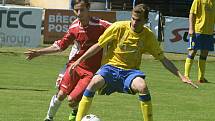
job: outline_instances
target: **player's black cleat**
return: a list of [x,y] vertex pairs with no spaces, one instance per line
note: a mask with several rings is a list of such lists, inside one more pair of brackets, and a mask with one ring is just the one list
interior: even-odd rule
[[199,83],[209,83],[209,81],[208,80],[204,78],[203,80],[198,80]]
[[54,121],[52,117],[47,117],[43,120],[46,121]]

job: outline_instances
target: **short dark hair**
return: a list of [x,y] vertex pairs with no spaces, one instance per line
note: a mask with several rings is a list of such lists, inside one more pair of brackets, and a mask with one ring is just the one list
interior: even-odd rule
[[143,14],[145,19],[148,19],[149,9],[149,7],[147,5],[143,4],[139,4],[137,5],[133,8],[132,12],[136,13]]
[[73,9],[75,5],[81,3],[87,4],[85,5],[87,6],[85,7],[90,8],[90,4],[89,0],[73,0],[71,1],[72,3],[72,7]]

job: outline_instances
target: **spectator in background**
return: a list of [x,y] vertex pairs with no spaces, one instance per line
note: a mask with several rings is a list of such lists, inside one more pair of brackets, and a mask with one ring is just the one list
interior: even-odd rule
[[72,48],[69,61],[67,64],[66,70],[60,76],[57,80],[62,80],[59,85],[59,90],[57,94],[52,97],[45,121],[52,121],[57,111],[60,106],[62,101],[67,97],[68,97],[69,106],[72,108],[72,112],[68,119],[71,121],[75,121],[75,117],[78,109],[78,105],[81,98],[85,89],[89,83],[94,74],[100,66],[103,52],[101,51],[92,57],[80,63],[78,67],[72,70],[70,74],[70,65],[78,59],[82,55],[86,52],[88,48],[97,43],[99,36],[110,26],[109,22],[96,18],[89,16],[89,12],[90,4],[87,0],[74,0],[74,12],[78,18],[70,25],[69,29],[62,39],[55,41],[54,44],[49,47],[37,50],[29,50],[24,54],[28,57],[25,58],[29,60],[42,55],[51,53],[60,52],[64,50],[70,46],[68,45],[73,45]]
[[77,68],[80,63],[85,60],[92,56],[108,45],[108,49],[106,53],[104,65],[98,70],[92,80],[87,87],[82,98],[79,105],[79,109],[77,114],[76,121],[81,121],[82,117],[86,114],[89,109],[96,91],[99,90],[99,93],[109,95],[115,92],[134,94],[139,93],[139,98],[140,106],[142,111],[142,115],[145,121],[153,121],[151,99],[150,92],[148,89],[145,78],[146,75],[139,69],[143,53],[147,52],[152,55],[162,63],[165,68],[178,77],[185,83],[191,84],[191,81],[183,76],[170,60],[165,57],[163,51],[161,50],[154,34],[150,29],[144,26],[148,19],[149,8],[143,4],[139,4],[132,9],[131,21],[122,21],[113,23],[104,33],[99,39],[97,43],[91,47],[88,51],[75,62],[71,66],[71,70]]
[[214,51],[214,42],[213,35],[215,20],[215,0],[194,0],[191,7],[189,17],[189,36],[188,51],[188,55],[186,59],[185,66],[185,73],[184,75],[189,78],[190,74],[191,67],[193,63],[194,58],[197,52],[197,50],[200,50],[200,55],[198,61],[198,82],[202,83],[206,83],[209,81],[205,78],[205,74],[206,62],[209,51]]

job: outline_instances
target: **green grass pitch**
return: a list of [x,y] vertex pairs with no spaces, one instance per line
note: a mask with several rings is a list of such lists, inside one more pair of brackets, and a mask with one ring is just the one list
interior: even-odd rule
[[[40,57],[30,61],[26,61],[23,52],[27,50],[27,48],[2,48],[0,50],[0,121],[42,121],[46,114],[51,96],[56,93],[55,84],[56,76],[67,60],[67,52],[60,54],[54,54]],[[143,58],[143,62],[141,65],[141,69],[146,73],[147,77],[146,78],[152,97],[154,121],[215,121],[215,78],[214,74],[215,70],[215,61],[214,57],[209,57],[209,61],[207,62],[206,77],[212,83],[203,84],[199,84],[199,89],[195,89],[189,86],[184,84],[177,78],[164,69],[160,62],[151,58],[149,55],[147,58]],[[96,95],[92,106],[90,112],[91,113],[96,115],[102,119],[102,121],[143,121],[140,110],[138,99],[138,95],[129,95],[116,93],[110,96],[102,96]],[[56,116],[55,121],[67,121],[70,110],[65,99]],[[183,72],[185,55],[175,54],[167,54],[173,61],[174,64]],[[197,73],[197,63],[194,63],[191,76],[194,82],[196,81]]]

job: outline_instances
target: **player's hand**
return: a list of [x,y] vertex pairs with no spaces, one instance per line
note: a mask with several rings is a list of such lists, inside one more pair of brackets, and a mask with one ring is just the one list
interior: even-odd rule
[[41,55],[39,51],[38,50],[34,50],[30,49],[26,52],[23,53],[26,55],[26,59],[29,60],[30,60],[36,57]]
[[73,72],[73,68],[74,70],[79,64],[80,63],[78,59],[77,61],[76,61],[70,65],[70,74],[71,76]]
[[184,83],[188,84],[195,88],[198,88],[198,86],[192,82],[193,81],[184,76],[182,76],[181,79]]

